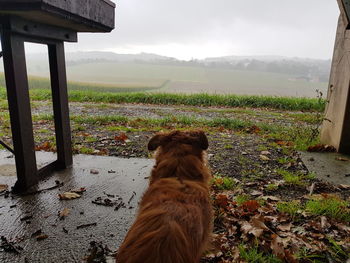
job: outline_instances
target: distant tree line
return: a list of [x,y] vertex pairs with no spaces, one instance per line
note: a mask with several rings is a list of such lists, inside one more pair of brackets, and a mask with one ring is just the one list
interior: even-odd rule
[[330,73],[331,64],[330,60],[295,59],[266,60],[250,59],[230,60],[219,59],[215,61],[197,60],[184,61],[171,58],[145,60],[141,59],[124,60],[96,58],[97,59],[86,58],[88,59],[70,60],[67,61],[67,65],[71,66],[94,63],[128,63],[147,64],[173,66],[179,66],[198,67],[218,69],[251,71],[277,73],[284,74],[293,76],[296,80],[301,79],[309,81],[322,82],[328,82]]

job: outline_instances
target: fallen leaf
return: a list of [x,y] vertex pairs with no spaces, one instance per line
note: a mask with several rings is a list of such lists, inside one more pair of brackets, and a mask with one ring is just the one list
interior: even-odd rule
[[270,230],[265,224],[263,221],[260,221],[264,218],[259,215],[260,216],[256,216],[251,219],[250,222],[244,221],[239,222],[239,223],[241,226],[241,231],[245,234],[251,234],[258,238],[259,237],[261,236],[264,231],[265,230],[270,231]]
[[262,150],[261,155],[270,155],[272,154],[268,151],[263,151]]
[[270,159],[270,158],[264,155],[261,155],[259,156],[261,160],[265,161],[269,161]]
[[254,212],[258,210],[257,209],[260,207],[260,203],[259,205],[258,201],[254,200],[250,200],[245,202],[240,206],[244,209],[250,212]]
[[259,237],[261,236],[264,230],[265,229],[257,228],[253,227],[249,222],[245,221],[241,222],[241,231],[245,234],[251,234],[258,238]]
[[320,220],[321,218],[321,228],[324,229],[327,225],[327,218],[325,216],[321,216]]
[[78,188],[70,190],[70,192],[77,193],[77,194],[81,194],[86,191],[86,188],[82,187],[80,188]]
[[271,237],[272,237],[271,248],[273,252],[278,258],[283,259],[285,258],[285,254],[282,240],[281,239],[278,235],[274,234],[272,234]]
[[62,221],[65,217],[67,217],[70,212],[70,209],[66,208],[63,209],[63,210],[59,212],[59,216]]
[[265,200],[268,201],[266,200],[277,201],[281,201],[281,199],[275,196],[262,196],[261,199]]
[[48,235],[44,234],[40,235],[36,237],[37,241],[40,241],[48,238]]
[[341,161],[345,162],[350,161],[349,159],[341,157],[336,157],[335,160]]
[[90,174],[99,174],[99,171],[95,169],[91,169],[90,172]]
[[49,151],[54,150],[54,146],[51,142],[47,141],[43,143],[42,144],[35,147],[35,150],[38,151]]
[[255,190],[253,190],[250,194],[253,196],[258,196],[263,195],[263,192]]
[[127,139],[128,141],[128,137],[125,133],[121,133],[119,136],[115,136],[115,140],[117,141],[126,142]]
[[0,184],[0,192],[7,191],[8,189],[8,185],[4,184]]
[[291,227],[292,227],[292,223],[287,223],[289,224],[282,224],[276,227],[280,230],[283,231],[290,231]]
[[270,231],[270,229],[265,225],[264,220],[264,216],[260,215],[256,215],[258,216],[254,216],[251,220],[252,221],[250,221],[253,226],[257,228],[260,228],[264,230]]
[[308,147],[307,151],[310,152],[336,152],[336,151],[335,147],[328,145],[320,144],[319,144],[312,146]]
[[294,144],[292,142],[280,140],[275,140],[275,143],[279,145],[280,146],[291,146]]
[[224,194],[218,194],[217,196],[216,194],[215,201],[215,202],[219,207],[226,208],[228,204],[228,196]]
[[350,185],[340,184],[339,187],[341,189],[347,190],[350,189]]
[[250,127],[245,130],[249,133],[260,133],[261,131],[261,130],[258,126],[254,125]]
[[82,196],[76,193],[70,192],[66,192],[62,194],[60,194],[58,195],[60,200],[69,200],[76,199],[81,197]]

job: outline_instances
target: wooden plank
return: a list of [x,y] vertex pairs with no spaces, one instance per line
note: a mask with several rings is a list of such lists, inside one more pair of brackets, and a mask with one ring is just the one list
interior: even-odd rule
[[48,24],[64,27],[79,32],[109,32],[114,29],[115,21],[115,5],[113,2],[105,0],[72,0],[68,1],[58,0],[0,0],[0,13],[7,14],[14,14],[26,18],[26,19]]
[[55,126],[57,150],[58,158],[58,164],[61,169],[70,167],[73,163],[72,158],[71,133],[70,126],[69,114],[68,97],[67,88],[66,71],[64,50],[64,46],[63,42],[58,42],[54,45],[52,44],[48,45],[49,55],[49,59],[51,83],[53,105]]
[[53,26],[40,23],[27,20],[19,17],[13,16],[4,16],[0,17],[0,23],[2,23],[1,21],[6,20],[10,21],[11,31],[29,37],[39,38],[41,42],[45,39],[51,39],[64,41],[69,42],[77,42],[77,33],[74,31],[60,27]]
[[344,22],[346,26],[348,29],[350,22],[350,12],[349,14],[350,8],[350,1],[348,0],[337,0],[338,5],[340,10],[341,15],[343,18],[343,24]]
[[17,174],[18,179],[15,187],[15,191],[21,191],[37,183],[38,181],[36,161],[34,146],[34,141],[32,121],[29,94],[27,74],[25,59],[24,41],[18,36],[13,34],[7,30],[4,24],[1,34],[1,40],[3,51],[4,67],[8,98],[12,132],[15,155]]
[[325,120],[322,127],[321,134],[321,141],[322,143],[334,146],[339,152],[349,154],[350,152],[350,73],[349,75],[350,69],[350,31],[346,29],[347,23],[343,15],[340,15],[339,19],[336,39],[332,63],[332,67],[329,86],[327,98],[327,103],[325,113]]

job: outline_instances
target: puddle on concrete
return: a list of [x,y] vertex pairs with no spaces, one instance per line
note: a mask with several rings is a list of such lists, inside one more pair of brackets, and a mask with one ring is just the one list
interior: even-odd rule
[[[34,263],[81,262],[88,253],[91,241],[101,242],[112,250],[116,250],[122,241],[129,227],[132,223],[138,206],[138,202],[148,184],[148,178],[155,160],[133,158],[129,159],[81,155],[76,155],[74,159],[74,166],[64,171],[57,172],[46,180],[39,183],[35,190],[49,188],[56,185],[56,181],[63,182],[64,186],[36,194],[24,196],[11,196],[7,198],[0,196],[0,234],[10,240],[19,240],[16,244],[25,249],[18,254],[0,252],[0,262],[11,263],[36,262]],[[112,198],[110,196],[121,198],[127,205],[117,210],[113,207],[97,205],[91,202],[99,198]],[[80,198],[72,200],[59,200],[58,195],[84,186],[86,190]],[[10,167],[14,165],[13,158],[8,159],[6,154],[0,153],[0,167],[6,165]],[[16,180],[15,176],[9,177],[1,176],[0,183],[6,183],[11,187]],[[49,237],[39,242],[31,235],[38,230]],[[58,213],[66,208],[70,211],[64,220],[60,220]],[[51,159],[52,155],[39,152],[38,156],[44,161]],[[97,224],[88,227],[76,228],[79,226],[93,223]],[[128,203],[134,191],[136,196]],[[91,169],[97,170],[98,174],[91,173]]]

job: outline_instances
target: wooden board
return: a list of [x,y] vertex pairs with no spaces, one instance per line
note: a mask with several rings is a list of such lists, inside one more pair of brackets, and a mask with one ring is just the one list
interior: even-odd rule
[[29,20],[51,25],[58,26],[73,30],[79,32],[109,32],[114,29],[115,9],[115,4],[108,0],[72,0],[68,1],[56,0],[0,0],[0,14],[14,14]]

